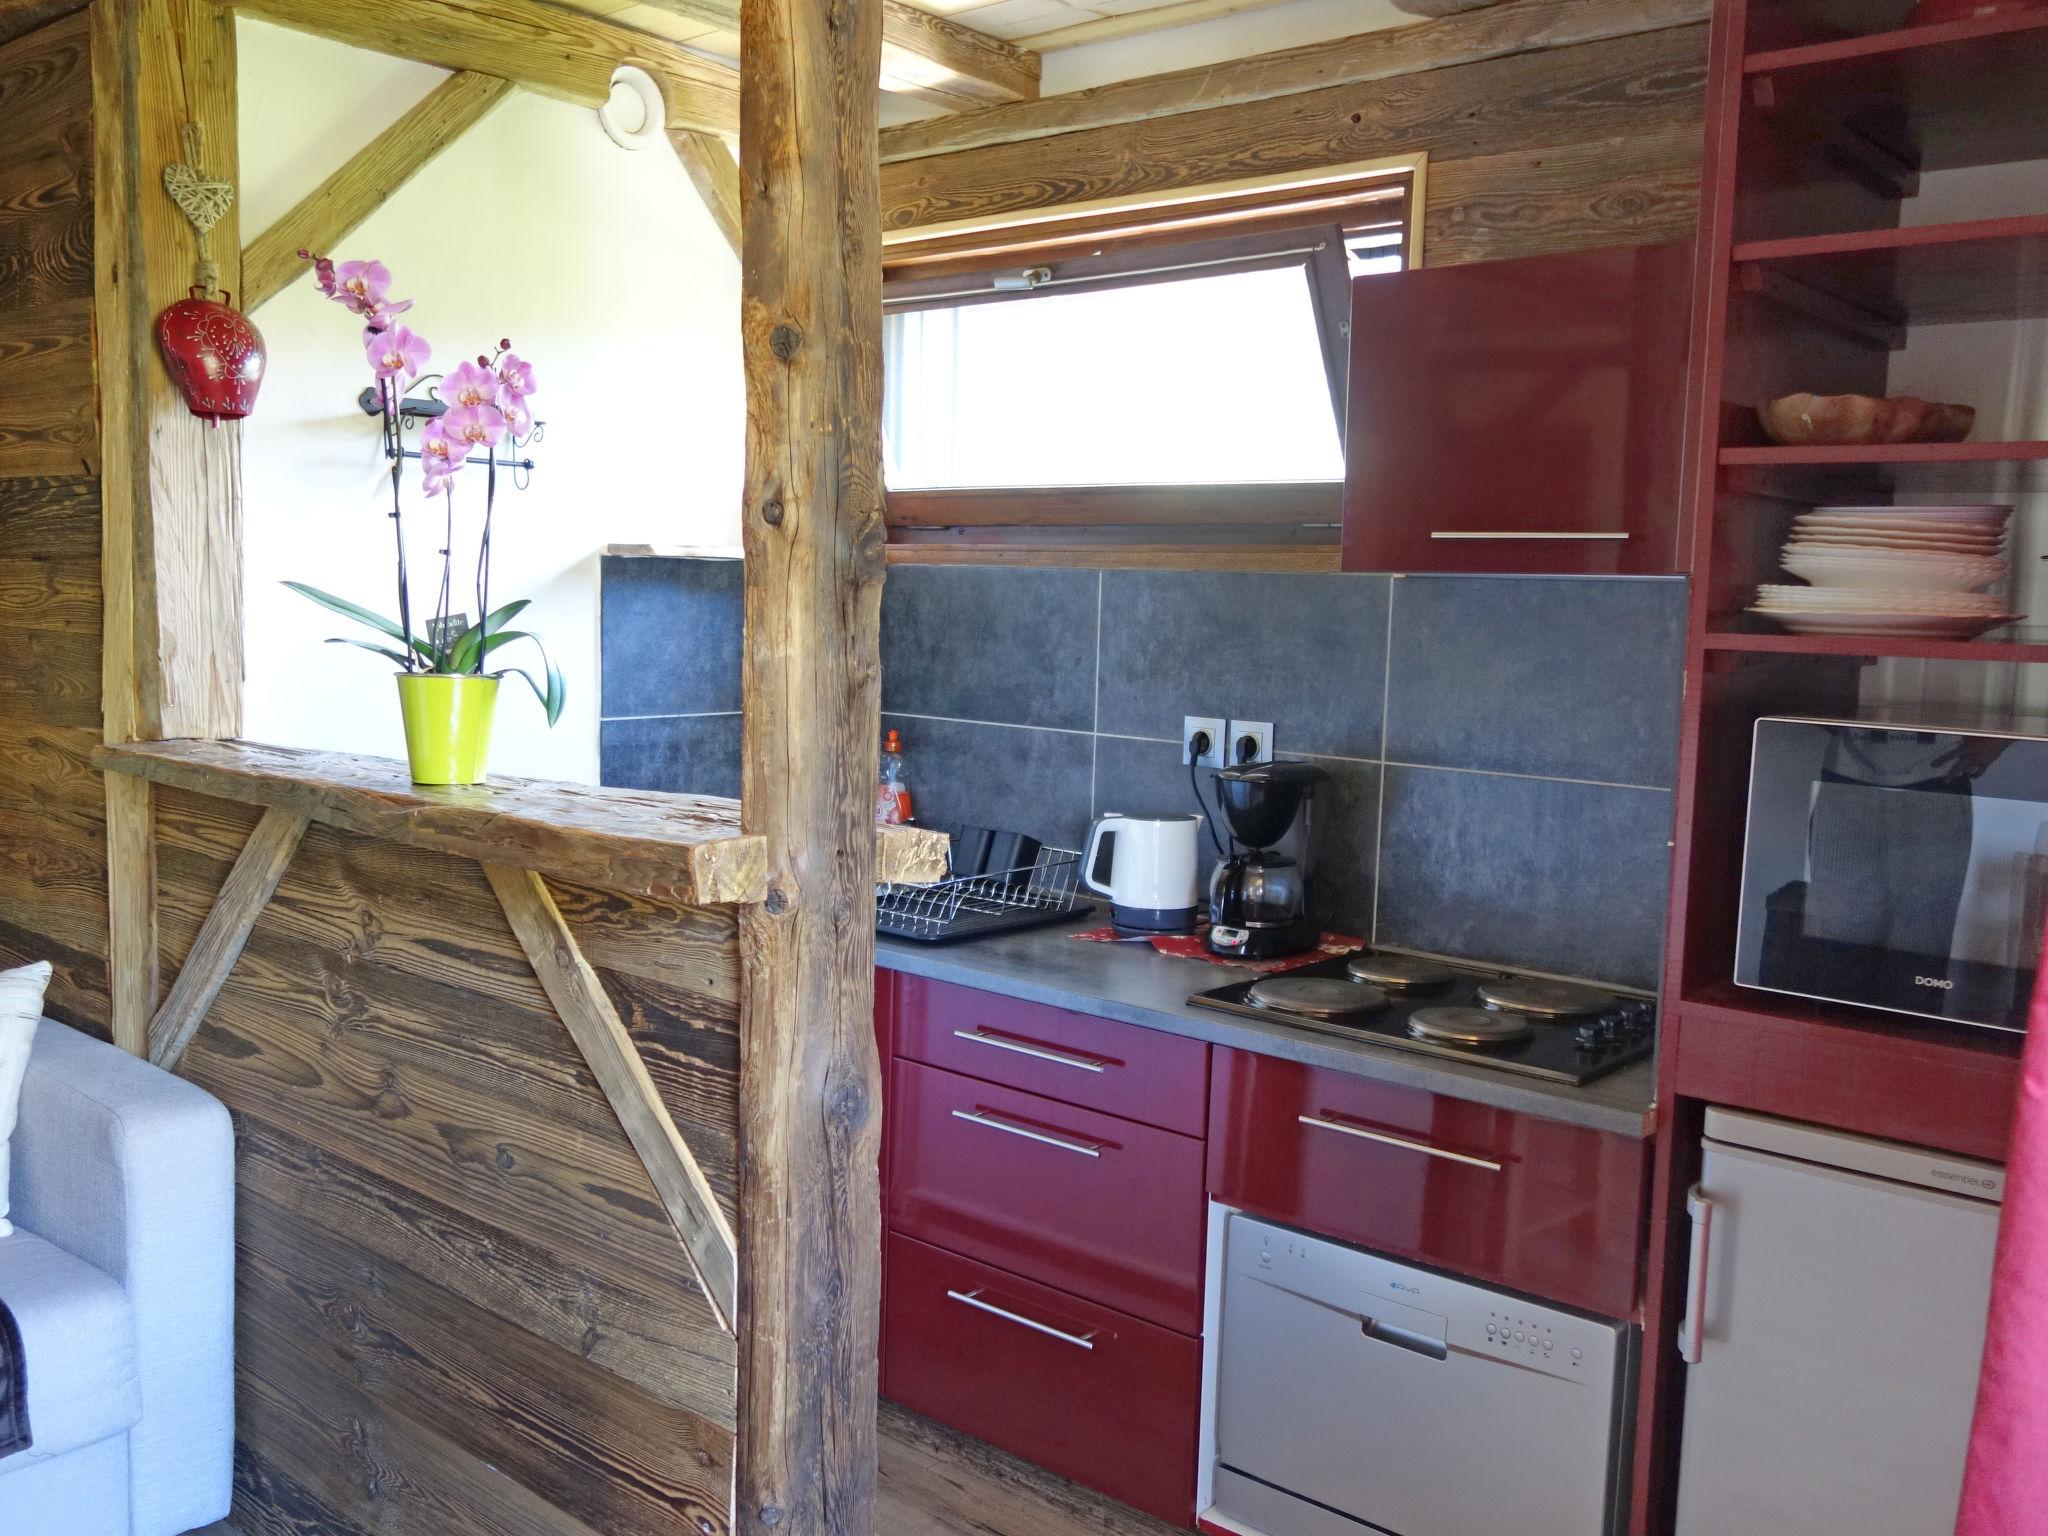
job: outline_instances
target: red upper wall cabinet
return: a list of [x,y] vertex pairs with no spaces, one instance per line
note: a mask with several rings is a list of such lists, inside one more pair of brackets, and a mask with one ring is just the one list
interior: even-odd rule
[[1678,534],[1691,272],[1691,245],[1674,243],[1459,265],[1356,279],[1353,285],[1343,569],[1418,572],[1653,574],[1680,569]]

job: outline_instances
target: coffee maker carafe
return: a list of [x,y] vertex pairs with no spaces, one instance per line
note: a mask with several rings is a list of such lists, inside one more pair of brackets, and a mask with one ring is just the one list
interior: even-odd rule
[[1208,946],[1213,953],[1234,958],[1263,959],[1298,953],[1315,946],[1320,930],[1313,900],[1313,803],[1316,787],[1327,777],[1322,769],[1298,762],[1265,762],[1224,768],[1215,774],[1215,793],[1232,835],[1232,852],[1217,866],[1211,878]]

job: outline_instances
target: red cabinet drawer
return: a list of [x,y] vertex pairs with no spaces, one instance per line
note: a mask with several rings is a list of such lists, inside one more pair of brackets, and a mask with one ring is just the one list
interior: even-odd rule
[[898,1235],[889,1238],[882,1389],[885,1397],[1181,1527],[1191,1523],[1199,1413],[1200,1343],[1190,1339]]
[[1208,1084],[1208,1045],[1157,1031],[908,975],[895,977],[896,1050],[899,1055],[1007,1086],[1197,1137],[1204,1133]]
[[1209,1189],[1218,1201],[1368,1247],[1618,1318],[1634,1310],[1645,1183],[1645,1145],[1640,1141],[1256,1055],[1217,1049],[1209,1158]]
[[1202,1142],[904,1060],[898,1058],[891,1085],[889,1222],[892,1229],[1185,1333],[1199,1333],[1204,1203]]

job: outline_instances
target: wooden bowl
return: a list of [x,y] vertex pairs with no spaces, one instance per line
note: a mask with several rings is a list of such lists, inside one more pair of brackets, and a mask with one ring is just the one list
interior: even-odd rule
[[1765,434],[1778,444],[1790,446],[1861,445],[1963,441],[1974,426],[1974,407],[1933,402],[1910,396],[1882,398],[1854,394],[1829,396],[1800,393],[1765,402],[1758,411]]

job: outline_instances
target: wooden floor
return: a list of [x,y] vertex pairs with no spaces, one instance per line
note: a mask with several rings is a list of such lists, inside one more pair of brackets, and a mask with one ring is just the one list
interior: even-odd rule
[[[876,1529],[878,1536],[1185,1536],[1185,1532],[1111,1502],[977,1441],[973,1441],[886,1403],[881,1408],[880,1481]],[[222,1523],[192,1536],[237,1536],[231,1525]]]

